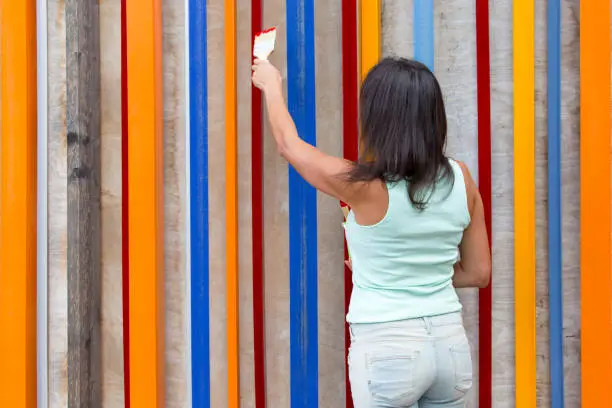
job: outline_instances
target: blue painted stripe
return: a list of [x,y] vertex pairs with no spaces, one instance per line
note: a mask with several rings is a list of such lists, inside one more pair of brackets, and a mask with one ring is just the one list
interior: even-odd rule
[[414,0],[414,51],[415,59],[423,63],[433,72],[434,68],[434,4],[433,0]]
[[207,47],[206,0],[189,0],[188,15],[189,32],[188,43],[189,61],[188,65],[189,79],[189,110],[190,178],[189,182],[190,192],[190,211],[191,311],[191,359],[192,407],[210,407],[210,343],[209,320],[209,230],[208,159]]
[[561,210],[561,66],[561,7],[560,0],[548,0],[548,136],[548,170],[549,186],[548,191],[549,287],[550,343],[551,408],[563,408],[564,404],[563,334],[562,261]]
[[[291,376],[290,381],[291,407],[309,408],[318,407],[318,355],[317,314],[317,223],[316,190],[304,181],[302,177],[290,165],[289,172],[290,293],[290,360]],[[295,122],[299,135],[308,143],[316,146],[316,124],[314,46],[314,0],[286,0],[287,34],[288,108]]]

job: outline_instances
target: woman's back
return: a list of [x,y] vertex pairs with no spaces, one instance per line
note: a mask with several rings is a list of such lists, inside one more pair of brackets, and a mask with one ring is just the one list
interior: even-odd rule
[[264,91],[272,131],[279,151],[305,180],[321,191],[348,204],[352,209],[345,225],[353,269],[354,287],[347,318],[350,322],[351,346],[348,358],[349,376],[355,407],[406,407],[418,403],[419,407],[455,408],[463,405],[472,381],[470,350],[462,323],[459,301],[453,287],[482,287],[487,285],[491,267],[482,200],[466,167],[445,157],[446,117],[441,89],[433,74],[421,63],[399,58],[385,58],[367,74],[360,91],[361,158],[356,164],[327,155],[300,139],[283,99],[280,73],[267,62],[255,61],[253,82]]
[[465,181],[459,164],[449,159],[455,177],[439,181],[424,210],[418,209],[411,203],[408,193],[410,187],[405,180],[387,183],[388,199],[387,211],[382,220],[373,225],[362,226],[356,221],[353,212],[349,213],[345,226],[348,246],[351,254],[354,286],[347,320],[352,323],[377,323],[456,312],[461,309],[452,281],[454,264],[458,261],[458,248],[464,232],[470,222]]

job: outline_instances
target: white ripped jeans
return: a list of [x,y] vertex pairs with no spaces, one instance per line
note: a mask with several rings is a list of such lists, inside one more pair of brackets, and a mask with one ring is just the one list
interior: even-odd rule
[[472,363],[469,344],[463,325],[461,314],[457,313],[385,323],[367,324],[350,324],[351,344],[348,358],[349,366],[349,376],[355,408],[457,408],[465,406],[465,397],[472,385]]

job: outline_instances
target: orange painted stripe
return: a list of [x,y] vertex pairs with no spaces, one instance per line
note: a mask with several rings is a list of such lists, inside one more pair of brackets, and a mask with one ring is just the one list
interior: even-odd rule
[[238,215],[237,194],[237,162],[236,77],[236,21],[235,0],[225,0],[225,101],[226,149],[226,300],[227,326],[228,380],[228,408],[238,408],[240,400],[239,369],[239,315],[238,280],[239,276],[238,259],[238,226],[237,219]]
[[365,79],[370,69],[379,62],[381,55],[381,0],[360,0],[360,28],[360,62],[361,80]]
[[130,362],[130,402],[132,407],[165,408],[164,343],[163,209],[163,111],[162,88],[162,15],[161,0],[132,0],[127,2],[127,55],[128,115],[128,196],[129,262],[129,310],[130,332],[129,344]]
[[535,54],[534,47],[534,3],[529,0],[515,0],[513,9],[514,79],[514,218],[515,238],[514,243],[515,259],[515,336],[516,406],[520,408],[536,408],[536,260],[535,211],[535,116],[534,99],[535,93],[534,58]]
[[1,64],[2,78],[1,95],[2,117],[0,159],[1,166],[0,177],[0,347],[0,407],[35,408],[37,403],[36,374],[36,210],[37,189],[36,178],[37,142],[36,9],[35,0],[0,1],[0,26],[2,42]]
[[590,0],[580,2],[580,51],[581,153],[581,276],[582,328],[581,332],[582,350],[582,408],[612,407],[612,313],[610,305],[612,301],[610,252],[611,248],[610,231],[611,226],[610,131],[610,2]]

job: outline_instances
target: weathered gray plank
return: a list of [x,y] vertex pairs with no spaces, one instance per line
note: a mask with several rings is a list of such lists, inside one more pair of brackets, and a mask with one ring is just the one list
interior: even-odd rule
[[492,235],[493,269],[492,286],[493,296],[492,317],[493,333],[492,337],[493,359],[492,380],[493,408],[515,407],[515,360],[514,349],[515,345],[514,318],[514,264],[513,159],[513,117],[512,34],[512,2],[508,0],[497,0],[490,3],[490,38],[492,134]]
[[[446,154],[465,163],[476,180],[478,173],[478,140],[477,123],[478,111],[476,89],[476,20],[474,0],[442,0],[435,3],[434,15],[435,63],[434,71],[442,87],[447,115],[448,129]],[[463,309],[464,324],[471,345],[474,382],[466,401],[466,407],[477,407],[479,380],[478,291],[472,288],[458,289],[458,293]]]
[[550,363],[549,342],[549,290],[548,283],[549,279],[548,254],[548,172],[547,167],[548,151],[548,112],[547,105],[548,101],[547,88],[548,71],[547,1],[539,0],[535,2],[535,127],[535,173],[536,249],[536,371],[536,394],[537,406],[545,407],[550,406],[550,376],[549,367]]
[[48,101],[48,266],[48,313],[49,337],[48,341],[49,363],[48,373],[49,379],[49,408],[66,408],[68,403],[67,352],[68,345],[67,332],[68,309],[66,264],[67,258],[67,202],[66,115],[66,57],[65,4],[63,0],[49,0],[47,17],[48,31]]
[[101,141],[101,274],[101,373],[101,403],[103,407],[118,408],[125,406],[124,389],[124,354],[122,280],[122,159],[121,154],[122,130],[121,75],[121,0],[105,0],[100,3],[100,25]]
[[562,208],[563,304],[564,368],[565,408],[577,408],[581,406],[581,331],[580,254],[580,89],[580,43],[579,38],[580,0],[563,0],[561,14],[561,129],[562,155]]
[[[318,289],[318,293],[319,401],[319,408],[345,407],[345,338],[343,241],[344,232],[341,225],[343,217],[337,200],[318,191],[317,198]],[[315,7],[315,56],[316,72],[325,74],[316,76],[317,146],[325,152],[338,157],[342,156],[343,137],[342,130],[342,87],[337,84],[343,84],[342,73],[342,25],[341,2],[337,1],[318,2]]]
[[68,258],[67,267],[68,291],[68,407],[100,407],[100,233],[101,229],[100,218],[100,56],[99,33],[99,8],[97,0],[67,0],[65,4],[66,38],[66,70],[67,136],[67,167]]

